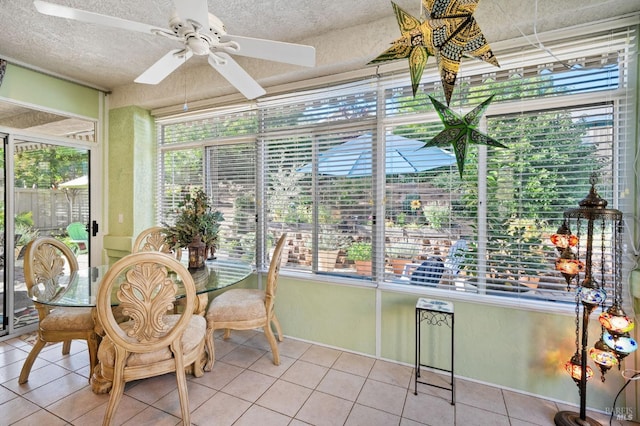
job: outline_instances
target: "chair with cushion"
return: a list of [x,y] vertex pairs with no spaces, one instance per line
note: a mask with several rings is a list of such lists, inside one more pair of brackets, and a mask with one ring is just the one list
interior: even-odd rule
[[73,222],[68,225],[66,229],[70,239],[70,242],[74,244],[74,252],[77,254],[81,254],[88,253],[88,243],[89,235],[86,229],[85,224],[78,222]]
[[[87,340],[91,371],[96,364],[99,338],[94,329],[95,324],[93,318],[91,308],[69,307],[56,307],[34,302],[39,316],[38,337],[23,366],[19,378],[20,385],[27,382],[34,362],[40,352],[47,343],[63,342],[62,353],[66,355],[70,352],[71,340],[76,339]],[[40,297],[46,298],[47,294],[53,295],[57,287],[58,279],[74,279],[77,273],[78,265],[76,258],[70,249],[63,243],[53,238],[47,237],[40,237],[30,242],[26,247],[24,262],[24,273],[27,290],[30,296],[36,294]]]
[[163,228],[159,226],[151,227],[144,230],[138,235],[133,245],[132,252],[134,253],[144,251],[155,251],[169,254],[173,254],[175,251],[175,257],[180,260],[181,251],[176,251],[165,241],[165,237],[163,232]]
[[[173,247],[166,243],[165,236],[163,232],[163,227],[156,226],[145,229],[138,235],[133,245],[132,250],[133,253],[140,252],[162,252],[174,256],[177,260],[181,260],[181,250]],[[195,312],[203,315],[208,303],[208,298],[207,294],[200,294],[196,303]],[[177,301],[174,305],[174,313],[178,313],[179,307],[183,307],[185,301],[183,299]]]
[[272,322],[276,329],[279,341],[283,340],[281,328],[274,309],[275,298],[278,277],[286,234],[283,234],[278,241],[272,256],[267,277],[266,290],[252,289],[231,289],[213,299],[206,313],[207,327],[207,338],[206,342],[208,358],[205,370],[210,372],[215,361],[214,342],[214,330],[219,329],[225,329],[224,338],[229,338],[231,329],[236,330],[247,330],[262,327],[272,351],[274,365],[280,364],[277,342],[271,327]]
[[[203,376],[202,365],[204,358],[206,323],[203,317],[192,315],[196,296],[195,285],[189,272],[179,261],[166,254],[154,252],[141,252],[128,255],[116,262],[105,274],[97,296],[97,315],[105,333],[98,352],[99,365],[94,375],[111,382],[112,386],[103,424],[110,424],[127,382],[175,372],[177,380],[183,423],[190,424],[190,418],[185,367],[192,365],[195,377]],[[178,281],[185,287],[186,308],[182,314],[169,314],[175,301]],[[131,319],[119,324],[112,311],[112,297],[117,298],[119,306]]]

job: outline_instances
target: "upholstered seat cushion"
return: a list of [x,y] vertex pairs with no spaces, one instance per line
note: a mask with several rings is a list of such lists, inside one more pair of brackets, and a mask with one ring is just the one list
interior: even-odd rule
[[92,308],[75,308],[58,308],[51,310],[49,314],[41,321],[40,328],[44,330],[68,331],[89,330],[93,330],[94,326],[94,323],[92,315]]
[[[183,353],[190,353],[202,343],[205,336],[206,328],[206,322],[203,317],[197,316],[192,316],[188,325],[182,337],[181,341]],[[125,364],[127,367],[151,364],[155,362],[166,360],[172,358],[172,353],[168,347],[157,351],[146,353],[134,353],[130,354]],[[99,361],[105,365],[112,367],[115,362],[115,350],[113,341],[106,335],[99,346],[98,355]],[[182,315],[168,315],[164,317],[164,321],[169,327],[173,327]],[[119,325],[125,330],[130,329],[133,325],[133,321],[128,321]],[[132,337],[131,342],[135,341]]]
[[207,320],[215,322],[240,321],[248,321],[266,317],[265,298],[265,292],[257,289],[232,289],[214,298],[209,307],[206,316]]

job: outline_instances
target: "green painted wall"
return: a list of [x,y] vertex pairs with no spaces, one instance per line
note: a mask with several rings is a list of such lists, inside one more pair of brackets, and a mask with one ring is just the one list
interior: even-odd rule
[[83,86],[11,64],[8,64],[0,90],[0,97],[34,106],[39,106],[45,109],[63,112],[99,120],[100,108],[100,91]]
[[[455,374],[462,377],[548,398],[578,404],[579,398],[576,386],[563,369],[563,365],[575,351],[575,324],[573,315],[546,313],[457,301],[453,301],[455,308]],[[276,311],[286,335],[375,356],[376,340],[376,289],[351,287],[291,278],[281,275],[277,298]],[[413,365],[415,349],[415,306],[419,296],[380,290],[381,308],[380,357]],[[423,363],[442,368],[450,368],[450,334],[446,327],[422,326]],[[604,384],[599,380],[600,374],[596,370],[596,376],[589,382],[587,392],[587,406],[604,411],[611,407],[616,394],[624,383],[618,371],[609,371]],[[590,331],[590,343],[600,332],[594,313]],[[618,407],[625,406],[623,394],[616,403]]]
[[314,341],[360,353],[375,355],[375,292],[370,289],[331,285],[293,279],[280,275],[276,303],[277,315],[283,327],[283,334],[306,340]]
[[109,111],[109,138],[108,161],[108,214],[109,234],[104,237],[104,247],[111,262],[130,252],[132,241],[139,232],[154,224],[154,195],[155,159],[155,139],[154,122],[148,111],[138,107],[125,107]]

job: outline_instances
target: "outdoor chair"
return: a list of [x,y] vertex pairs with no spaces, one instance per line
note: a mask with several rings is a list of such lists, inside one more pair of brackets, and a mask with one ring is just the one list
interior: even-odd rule
[[[36,358],[47,343],[63,342],[62,353],[65,355],[70,353],[71,339],[81,339],[87,341],[91,372],[96,364],[99,339],[98,335],[94,332],[95,325],[92,314],[92,308],[68,307],[55,307],[34,302],[39,316],[39,324],[37,332],[37,339],[24,363],[19,378],[19,384],[27,383],[31,369]],[[48,237],[41,237],[31,241],[27,246],[24,259],[24,273],[27,290],[30,296],[36,294],[40,297],[46,298],[47,294],[52,293],[56,287],[55,283],[64,276],[72,280],[77,275],[78,265],[76,258],[68,247],[58,240]]]
[[206,343],[208,358],[204,371],[211,371],[215,361],[214,342],[214,330],[219,329],[225,329],[224,338],[229,338],[231,329],[236,330],[248,330],[262,327],[272,352],[273,364],[279,365],[280,361],[277,343],[271,325],[275,326],[278,336],[278,340],[282,342],[283,338],[280,324],[275,313],[275,298],[283,248],[287,234],[283,234],[277,242],[271,260],[267,277],[266,290],[252,289],[231,289],[213,299],[206,314],[207,326],[207,338]]
[[431,256],[420,263],[410,263],[405,265],[401,278],[403,280],[409,280],[411,284],[422,285],[430,285],[437,286],[442,278],[444,274],[454,277],[459,274],[461,265],[469,243],[465,240],[461,239],[452,244],[446,257],[443,259],[437,256]]
[[68,225],[66,229],[70,239],[70,242],[74,244],[74,251],[75,255],[88,253],[88,242],[89,236],[85,224],[78,222],[73,222]]
[[[200,378],[203,374],[202,365],[204,358],[206,323],[203,317],[193,315],[193,308],[196,301],[196,291],[193,279],[185,266],[171,256],[155,252],[140,252],[125,256],[114,264],[105,274],[97,296],[97,315],[105,333],[98,352],[100,376],[111,383],[110,397],[103,420],[103,425],[110,425],[122,396],[126,382],[157,376],[172,372],[176,375],[183,424],[190,425],[190,414],[185,367],[193,365],[193,375]],[[180,314],[168,314],[176,296],[176,280],[182,281],[186,296],[186,309]],[[112,312],[112,294],[116,294],[120,307],[131,317],[129,321],[119,323]],[[174,273],[177,277],[171,278]]]

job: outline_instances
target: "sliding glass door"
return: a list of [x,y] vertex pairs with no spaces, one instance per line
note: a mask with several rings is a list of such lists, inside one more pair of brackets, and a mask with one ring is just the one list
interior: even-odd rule
[[[20,140],[16,139],[4,144],[3,155],[3,164],[9,164],[8,168],[3,167],[3,186],[5,197],[2,207],[3,219],[4,250],[2,259],[3,301],[1,311],[3,318],[3,334],[19,334],[38,323],[38,315],[29,296],[24,275],[24,257],[27,244],[35,238],[46,236],[62,240],[76,254],[80,267],[89,266],[91,216],[89,191],[90,183],[89,178],[90,148],[45,140]],[[7,162],[7,155],[12,160]]]

